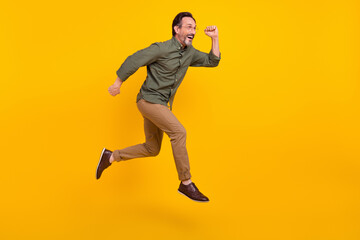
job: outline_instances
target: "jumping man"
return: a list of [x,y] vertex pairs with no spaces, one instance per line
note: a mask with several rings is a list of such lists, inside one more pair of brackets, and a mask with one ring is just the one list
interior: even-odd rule
[[111,151],[104,148],[101,155],[96,172],[96,178],[99,179],[103,171],[115,161],[120,161],[143,157],[155,156],[159,154],[164,131],[169,137],[171,142],[173,154],[180,184],[178,191],[193,200],[203,202],[208,202],[209,200],[206,196],[202,194],[191,180],[189,161],[186,145],[186,130],[171,111],[175,94],[183,79],[189,66],[196,67],[215,67],[219,64],[220,58],[218,35],[218,30],[216,26],[209,26],[204,30],[205,34],[211,38],[212,44],[212,48],[210,52],[206,53],[196,50],[192,45],[196,32],[196,22],[191,13],[187,12],[181,12],[174,19],[172,25],[172,33],[173,37],[167,41],[154,43],[148,47],[139,51],[128,57],[117,71],[117,78],[114,84],[110,86],[108,90],[111,95],[115,96],[120,93],[120,88],[123,83],[142,66],[147,66],[147,76],[137,96],[137,106],[144,119],[144,130],[146,138],[145,143],[132,146],[119,150]]

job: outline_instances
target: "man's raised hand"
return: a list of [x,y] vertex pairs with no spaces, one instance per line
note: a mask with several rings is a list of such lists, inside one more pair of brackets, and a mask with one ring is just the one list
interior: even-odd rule
[[212,38],[217,38],[218,36],[218,30],[216,26],[214,25],[206,27],[206,29],[204,31],[206,35]]

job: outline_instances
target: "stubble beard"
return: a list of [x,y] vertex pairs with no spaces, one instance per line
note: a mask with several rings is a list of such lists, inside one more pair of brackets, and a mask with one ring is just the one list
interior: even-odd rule
[[[182,37],[183,43],[187,46],[191,46],[192,45],[192,41],[189,41],[188,36],[190,35],[188,34],[189,35],[185,35]],[[194,36],[193,34],[189,34],[191,35],[194,37],[195,37],[195,33]]]
[[184,42],[186,46],[191,46],[192,45],[192,41],[188,40],[187,35],[185,35],[184,38],[183,42]]

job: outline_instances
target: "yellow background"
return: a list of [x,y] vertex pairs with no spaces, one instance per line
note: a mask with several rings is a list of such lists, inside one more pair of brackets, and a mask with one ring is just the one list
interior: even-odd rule
[[[0,239],[317,239],[360,239],[360,152],[360,91],[360,5],[358,1],[313,1],[260,0],[250,1],[108,1],[7,1],[2,1],[0,10],[1,102],[1,158]],[[132,160],[115,164],[105,171],[101,179],[95,181],[95,171],[102,147],[115,150],[144,141],[142,118],[136,107],[135,98],[146,75],[146,68],[139,69],[122,87],[121,94],[113,98],[106,90],[116,79],[115,73],[127,56],[158,41],[171,39],[171,23],[176,14],[182,11],[192,12],[200,29],[195,38],[194,47],[208,53],[212,41],[201,31],[208,25],[218,25],[222,60],[217,68],[190,68],[176,96],[173,111],[188,131],[187,143],[194,183],[211,199],[207,205],[191,201],[177,193],[178,181],[168,136],[164,137],[162,151],[158,157]]]

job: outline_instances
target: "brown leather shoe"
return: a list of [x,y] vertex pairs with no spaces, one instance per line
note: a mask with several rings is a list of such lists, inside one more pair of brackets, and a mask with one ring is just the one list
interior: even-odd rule
[[201,193],[193,182],[187,185],[185,185],[181,182],[179,187],[178,192],[186,196],[195,201],[200,202],[208,202],[209,200],[206,196]]
[[110,156],[111,158],[112,153],[111,151],[104,148],[103,149],[100,158],[97,168],[96,173],[96,179],[99,179],[103,171],[111,165],[110,161],[109,163]]

